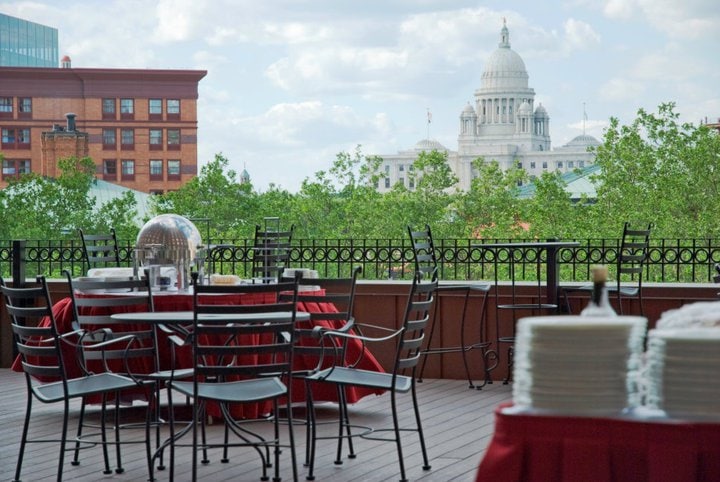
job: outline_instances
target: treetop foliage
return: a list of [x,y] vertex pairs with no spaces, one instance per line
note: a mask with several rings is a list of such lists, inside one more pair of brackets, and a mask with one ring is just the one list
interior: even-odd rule
[[[680,122],[673,103],[661,104],[655,114],[640,109],[631,125],[622,125],[613,117],[597,150],[596,199],[572,203],[559,174],[547,172],[535,180],[535,195],[527,200],[517,197],[518,186],[529,181],[527,173],[518,167],[503,172],[495,160],[479,158],[472,163],[475,176],[467,193],[456,190],[457,181],[444,151],[421,152],[408,174],[414,189],[398,184],[382,195],[375,188],[383,178],[381,158],[363,155],[359,146],[352,152],[340,152],[330,167],[306,178],[297,194],[274,186],[259,194],[250,183],[241,183],[236,172],[229,168],[229,160],[219,153],[202,168],[198,176],[176,191],[152,197],[154,213],[177,213],[204,224],[213,240],[253,238],[255,224],[263,224],[263,218],[279,216],[284,227],[294,223],[298,239],[404,239],[408,225],[419,227],[430,223],[437,238],[546,238],[579,239],[618,238],[624,221],[654,225],[653,238],[720,238],[720,207],[716,201],[720,187],[720,135],[705,127]],[[76,237],[77,229],[103,232],[114,226],[120,238],[134,240],[140,227],[133,222],[137,206],[132,193],[99,207],[88,195],[95,174],[92,159],[68,159],[61,162],[62,175],[53,181],[33,174],[22,176],[0,192],[0,239],[57,239],[64,235]]]

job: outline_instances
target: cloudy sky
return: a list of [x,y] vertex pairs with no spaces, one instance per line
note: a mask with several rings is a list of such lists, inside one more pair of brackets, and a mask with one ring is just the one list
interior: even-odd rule
[[[263,191],[272,183],[295,192],[304,178],[329,167],[339,151],[353,151],[358,144],[365,154],[391,154],[414,146],[428,136],[456,150],[460,113],[478,87],[486,58],[497,48],[503,17],[507,20],[512,47],[525,62],[537,99],[548,109],[553,147],[559,147],[583,131],[583,105],[587,111],[586,132],[600,139],[611,115],[630,123],[640,107],[654,111],[660,102],[674,101],[683,121],[720,118],[720,5],[717,0],[550,0],[546,1],[392,0],[0,0],[0,12],[59,28],[60,55],[70,55],[73,67],[203,69],[209,72],[200,83],[198,152],[200,165],[222,152],[236,171],[247,169],[256,188]],[[428,127],[428,109],[433,115]]]

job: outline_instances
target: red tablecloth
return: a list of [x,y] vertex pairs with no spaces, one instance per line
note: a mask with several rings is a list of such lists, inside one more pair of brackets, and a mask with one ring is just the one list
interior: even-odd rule
[[[192,311],[192,296],[185,294],[158,294],[153,297],[155,311]],[[72,301],[68,296],[54,304],[53,311],[59,333],[70,332],[73,318]],[[244,294],[203,297],[203,303],[230,304],[261,304],[266,302],[262,294]],[[334,385],[315,383],[313,387],[313,397],[315,401],[326,401],[337,402],[337,393]],[[270,404],[247,404],[233,412],[235,416],[253,418],[268,412]],[[170,369],[170,347],[163,333],[160,333],[158,350],[162,369]],[[353,403],[372,393],[381,394],[381,391],[349,386],[346,391],[348,402]],[[76,359],[76,354],[71,348],[64,351],[66,363],[66,371],[69,377],[81,376],[81,369],[77,363],[68,362]],[[336,312],[334,304],[304,303],[301,300],[298,304],[298,311]],[[365,349],[359,367],[369,370],[383,371],[381,365],[369,351]],[[177,368],[192,367],[192,357],[189,345],[176,352]],[[305,401],[305,383],[301,380],[293,380],[293,402],[301,403]],[[294,368],[298,370],[315,367],[315,360],[306,360],[301,357],[295,357]],[[350,343],[348,347],[348,358],[354,360],[361,354],[362,346],[358,343]],[[21,372],[22,368],[18,357],[12,366],[13,370]],[[336,322],[319,320],[315,323],[330,327]],[[132,367],[139,372],[149,372],[153,367]],[[215,410],[211,410],[211,414],[218,415]],[[130,307],[135,310],[140,308]]]
[[501,406],[496,412],[495,433],[478,470],[476,482],[548,482],[587,482],[665,482],[720,481],[720,424],[673,421],[644,421],[629,419],[503,414]]

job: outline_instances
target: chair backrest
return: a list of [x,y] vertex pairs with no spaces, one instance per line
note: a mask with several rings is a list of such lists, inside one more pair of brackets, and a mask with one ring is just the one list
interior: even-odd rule
[[410,370],[414,378],[414,372],[420,358],[425,336],[425,329],[430,317],[430,311],[438,285],[437,274],[432,272],[426,275],[420,272],[416,272],[407,302],[402,327],[403,332],[398,343],[393,372],[395,376]]
[[0,288],[11,323],[14,338],[26,378],[28,389],[32,390],[39,380],[46,381],[63,381],[64,393],[67,393],[66,374],[60,340],[57,333],[55,320],[52,310],[52,303],[46,281],[44,276],[37,276],[37,286],[18,288],[8,286],[0,277]]
[[[353,269],[349,278],[299,278],[299,290],[298,301],[302,303],[304,312],[310,313],[310,323],[298,322],[295,331],[295,358],[302,357],[303,361],[302,365],[310,369],[316,366],[319,359],[323,354],[323,349],[317,337],[313,334],[315,326],[321,326],[335,330],[342,329],[353,322],[353,314],[355,294],[357,279],[362,270],[359,266]],[[336,353],[337,358],[344,359],[344,345]],[[292,279],[282,277],[282,281],[292,281]],[[287,298],[290,294],[283,294],[280,298]]]
[[287,230],[282,230],[269,226],[263,227],[256,225],[254,241],[252,249],[253,253],[252,260],[252,276],[262,278],[267,281],[277,281],[282,274],[287,265],[292,238],[294,231],[294,224]]
[[83,257],[88,269],[99,267],[118,267],[120,264],[120,258],[115,230],[111,228],[110,233],[98,234],[87,234],[80,230],[79,231],[83,246]]
[[633,283],[638,286],[642,286],[643,268],[648,255],[649,247],[649,240],[652,227],[652,224],[648,224],[646,228],[640,229],[635,229],[631,227],[630,223],[626,222],[623,228],[623,233],[620,248],[617,259],[617,284],[619,289],[621,284]]
[[[86,363],[92,360],[121,360],[136,359],[134,363],[136,373],[149,373],[159,369],[159,359],[155,326],[148,323],[136,323],[130,324],[112,319],[111,314],[125,312],[154,312],[153,296],[148,275],[140,279],[102,278],[72,278],[71,273],[65,271],[72,300],[73,318],[73,328],[87,330],[88,334],[83,337],[82,341],[86,346],[81,353]],[[87,348],[89,344],[131,334],[135,336],[135,340],[125,350],[119,346],[114,350],[104,350]],[[115,366],[114,371],[125,372],[125,367]]]
[[426,224],[424,230],[413,230],[411,226],[408,226],[408,231],[414,255],[415,272],[421,272],[426,279],[428,275],[434,273],[438,277],[438,261],[435,253],[435,249],[430,226]]
[[[229,377],[251,378],[271,375],[281,377],[289,375],[292,365],[293,342],[298,286],[297,281],[248,285],[198,285],[197,273],[193,273],[193,309],[194,313],[193,332],[194,381],[206,380],[210,377],[223,381]],[[225,304],[218,295],[240,295],[249,293],[266,296],[266,304]],[[279,319],[265,318],[266,314],[277,314]],[[241,322],[232,315],[247,315]],[[286,313],[290,316],[280,316]]]

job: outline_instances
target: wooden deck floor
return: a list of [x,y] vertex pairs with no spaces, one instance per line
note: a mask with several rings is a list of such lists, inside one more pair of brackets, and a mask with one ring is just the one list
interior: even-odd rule
[[[496,383],[478,391],[468,389],[466,382],[458,380],[425,380],[419,386],[419,397],[432,470],[427,472],[421,469],[422,460],[417,439],[410,434],[404,440],[405,459],[409,479],[432,481],[471,481],[493,432],[493,411],[496,406],[511,399],[511,386]],[[317,481],[390,481],[400,479],[394,444],[360,439],[355,441],[358,457],[337,466],[333,464],[335,448],[334,441],[319,441],[316,474]],[[23,374],[0,368],[0,481],[13,479],[24,415],[26,395]],[[81,466],[71,466],[67,457],[64,472],[65,480],[94,480],[139,481],[148,480],[143,444],[123,446],[124,474],[102,475],[100,451],[98,447],[83,451]],[[234,480],[260,480],[259,461],[249,449],[239,448],[232,451],[230,464],[221,464],[219,452],[211,452],[211,463],[199,467],[199,479],[211,481]],[[55,480],[58,444],[31,444],[27,450],[22,475],[24,481]],[[351,407],[351,420],[356,424],[377,427],[390,425],[389,395],[367,397]],[[61,406],[35,403],[32,433],[58,433],[62,417]],[[176,480],[189,480],[191,457],[189,449],[179,447],[176,459]],[[299,425],[295,430],[300,481],[305,479],[306,470],[302,464],[305,449],[304,428]],[[288,461],[290,451],[284,450],[282,463],[284,480],[291,480]],[[400,396],[403,416],[412,417],[409,396]],[[336,411],[329,403],[318,410],[319,417],[331,417]],[[123,431],[123,439],[142,438],[141,430]],[[124,417],[134,417],[143,412],[136,406],[125,408]],[[74,432],[79,405],[73,403],[70,427]],[[221,436],[222,423],[210,427],[211,438]],[[167,471],[156,472],[157,481],[169,480]],[[335,427],[326,426],[321,429],[327,431]]]

